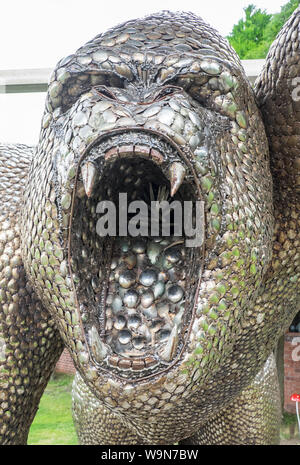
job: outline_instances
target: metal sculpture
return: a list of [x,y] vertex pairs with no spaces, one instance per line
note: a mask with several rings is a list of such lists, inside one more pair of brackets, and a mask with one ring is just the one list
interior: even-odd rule
[[[288,327],[299,308],[300,251],[299,230],[300,143],[297,80],[300,75],[299,44],[299,9],[295,10],[272,46],[263,70],[253,91],[235,52],[215,30],[194,14],[163,12],[122,24],[100,35],[57,64],[50,81],[39,142],[35,150],[24,146],[1,146],[0,157],[0,264],[0,384],[0,436],[2,444],[24,443],[42,393],[64,345],[68,348],[77,370],[73,393],[73,415],[81,444],[269,444],[278,442],[280,415],[279,391],[273,353],[278,338]],[[115,205],[120,223],[123,209],[118,210],[121,192],[129,202],[142,201],[150,207],[150,202],[200,203],[204,208],[204,216],[194,214],[192,225],[202,229],[200,245],[187,247],[187,237],[171,224],[170,235],[104,237],[98,234],[99,204]]]

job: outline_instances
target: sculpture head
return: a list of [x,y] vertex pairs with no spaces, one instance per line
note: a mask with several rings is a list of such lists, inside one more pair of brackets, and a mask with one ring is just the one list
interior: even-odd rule
[[[223,366],[236,341],[236,335],[255,297],[270,260],[273,223],[271,178],[269,170],[267,141],[253,92],[235,53],[218,33],[193,14],[177,14],[162,12],[140,20],[130,21],[96,37],[72,55],[59,62],[50,80],[40,138],[25,196],[23,227],[23,248],[27,263],[27,272],[37,284],[37,291],[51,312],[81,375],[96,394],[108,406],[126,413],[131,398],[130,414],[134,416],[147,396],[145,412],[151,408],[152,415],[167,411],[172,404],[200,392],[203,385],[212,379],[214,370]],[[183,211],[182,234],[171,225],[169,238],[160,234],[132,237],[125,235],[100,237],[101,201],[113,202],[116,208],[116,231],[123,220],[119,193],[127,194],[127,202],[140,201],[149,206],[152,200],[176,201]],[[195,210],[193,227],[204,232],[203,240],[191,246],[185,226],[188,219],[184,207],[187,201],[204,206],[204,216]],[[265,315],[261,313],[252,324],[263,328]],[[126,224],[134,227],[134,203]],[[158,400],[162,391],[169,393]]]

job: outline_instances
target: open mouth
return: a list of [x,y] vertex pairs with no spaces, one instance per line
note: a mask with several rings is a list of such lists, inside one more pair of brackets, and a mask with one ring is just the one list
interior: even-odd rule
[[[190,168],[171,144],[162,137],[146,132],[129,131],[107,136],[91,148],[80,161],[75,189],[70,237],[70,260],[73,280],[85,335],[94,362],[99,369],[135,379],[153,375],[175,363],[183,352],[193,317],[203,254],[202,247],[187,247],[184,225],[184,215],[175,218],[175,210],[170,209],[166,225],[161,214],[157,216],[158,220],[153,229],[153,205],[163,201],[170,203],[177,200],[177,205],[183,207],[185,201],[195,202],[199,197]],[[107,214],[107,223],[112,219],[113,234],[101,235],[99,231],[99,205],[108,202],[116,208]],[[137,201],[144,204],[143,214],[138,216],[129,209],[125,212],[120,200],[121,196],[126,196],[127,206]],[[135,224],[134,235],[130,235],[130,227]],[[112,212],[116,214],[115,220],[109,217]]]

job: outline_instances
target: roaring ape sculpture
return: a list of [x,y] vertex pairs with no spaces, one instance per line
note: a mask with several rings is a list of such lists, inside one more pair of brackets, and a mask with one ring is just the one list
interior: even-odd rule
[[[300,98],[299,9],[295,11],[273,44],[253,91],[235,52],[215,30],[194,14],[163,12],[122,24],[100,35],[57,64],[49,84],[40,137],[36,149],[20,145],[0,147],[0,439],[3,444],[24,444],[41,396],[64,345],[68,348],[77,370],[73,392],[73,416],[81,444],[276,444],[280,419],[279,393],[273,349],[299,309],[300,251]],[[142,221],[133,215],[138,201],[150,212],[153,204],[182,207],[183,223],[175,221],[175,209],[171,211],[169,235],[157,221],[158,230],[141,235]],[[102,235],[105,205],[108,210],[106,221],[116,234]],[[136,234],[127,233],[127,224]],[[130,207],[124,210],[124,198]]]

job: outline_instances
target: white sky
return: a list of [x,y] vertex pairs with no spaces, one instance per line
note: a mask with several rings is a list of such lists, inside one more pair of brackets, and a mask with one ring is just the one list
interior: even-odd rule
[[[0,69],[37,68],[53,68],[61,57],[67,56],[96,35],[121,22],[165,9],[176,11],[180,10],[191,11],[200,16],[225,35],[230,33],[234,24],[243,16],[243,8],[251,3],[262,9],[266,9],[268,13],[279,12],[281,6],[285,4],[287,0],[146,0],[135,1],[121,0],[2,0],[0,11],[1,18],[0,31]],[[34,144],[37,140],[44,99],[44,94],[13,94],[6,95],[0,94],[0,141],[29,143]]]

